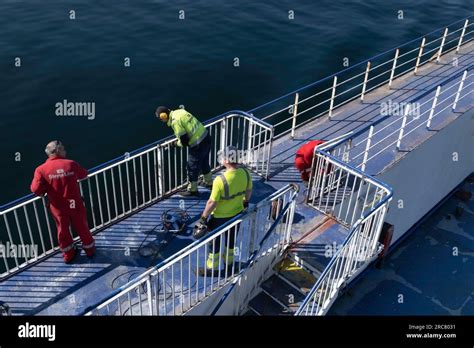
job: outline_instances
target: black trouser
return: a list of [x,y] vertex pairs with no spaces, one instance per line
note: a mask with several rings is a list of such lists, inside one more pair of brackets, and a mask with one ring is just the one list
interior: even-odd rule
[[[213,242],[211,240],[209,249],[212,250],[212,253],[218,253],[220,250],[221,236],[227,237],[223,240],[224,247],[230,248],[228,249],[233,249],[235,245],[235,238],[238,232],[240,226],[239,222],[226,232],[220,235],[219,237],[215,238]],[[224,224],[235,217],[223,218],[216,218],[212,216],[211,217],[208,223],[208,227],[210,231],[217,229]]]
[[209,163],[209,154],[211,146],[211,139],[209,133],[198,145],[193,147],[189,147],[188,159],[187,166],[188,178],[191,183],[197,181],[200,173],[205,174],[209,173],[211,171]]

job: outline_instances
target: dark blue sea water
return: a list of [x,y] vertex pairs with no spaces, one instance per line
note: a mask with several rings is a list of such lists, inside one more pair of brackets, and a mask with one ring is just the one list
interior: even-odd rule
[[[428,1],[327,1],[206,1],[116,1],[112,2],[84,1],[0,1],[0,183],[0,205],[29,192],[28,188],[34,168],[44,160],[43,146],[50,140],[59,138],[67,145],[70,156],[88,168],[170,134],[154,117],[154,108],[161,103],[174,108],[181,104],[203,120],[232,109],[246,110],[342,69],[343,58],[347,57],[352,64],[464,17],[473,9],[470,0]],[[96,119],[59,117],[55,116],[55,104],[64,100],[96,103]],[[124,67],[124,57],[130,57],[131,67]],[[21,67],[14,66],[16,56],[21,58]],[[69,19],[70,9],[75,11],[76,20]],[[180,10],[184,10],[185,20],[179,20]],[[294,11],[294,20],[287,18],[290,10]],[[236,56],[240,61],[240,67],[233,66]],[[21,154],[21,161],[15,161],[16,152]],[[404,15],[404,20],[398,19],[400,9]]]

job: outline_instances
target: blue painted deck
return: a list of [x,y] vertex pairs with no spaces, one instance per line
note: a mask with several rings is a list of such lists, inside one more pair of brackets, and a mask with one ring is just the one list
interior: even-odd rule
[[[97,255],[92,261],[81,255],[73,265],[64,265],[60,256],[55,255],[0,283],[0,298],[11,306],[13,313],[17,315],[51,314],[64,315],[75,315],[106,296],[112,291],[145,270],[150,264],[150,258],[138,255],[138,248],[146,236],[146,232],[158,224],[161,213],[170,208],[178,206],[180,197],[174,196],[145,209],[99,233],[96,237],[97,241]],[[294,153],[301,144],[310,139],[329,139],[352,130],[359,130],[381,119],[380,110],[380,103],[395,99],[399,102],[410,102],[427,93],[420,101],[433,96],[436,86],[451,76],[458,74],[468,67],[472,66],[474,58],[474,41],[463,46],[457,66],[449,65],[454,53],[446,53],[441,64],[430,63],[422,68],[417,76],[410,74],[395,80],[391,90],[383,86],[367,94],[364,104],[356,100],[335,110],[333,118],[323,117],[297,130],[295,139],[291,140],[288,135],[274,141],[271,176],[270,180],[265,182],[259,178],[255,184],[252,202],[256,202],[290,182],[300,182],[299,174],[293,167]],[[323,217],[313,209],[301,203],[304,192],[301,189],[299,203],[296,210],[293,238],[297,239],[303,232],[310,231]],[[322,244],[340,243],[344,236],[345,231],[336,225],[317,238],[306,241],[305,249],[318,255]],[[390,150],[368,163],[367,172],[376,174],[395,160],[399,160],[404,153]],[[153,265],[193,242],[189,229],[187,234],[174,238]],[[209,195],[207,190],[197,199],[186,199],[186,208],[194,204],[188,211],[193,221],[197,220]],[[423,130],[410,134],[409,140],[403,143],[403,149],[409,150],[422,142],[434,132]],[[459,113],[454,114],[448,109],[433,121],[433,128],[442,127],[444,123],[458,117]],[[467,97],[459,103],[458,111],[462,111],[469,107]],[[163,235],[149,235],[149,241],[159,242]],[[351,156],[355,156],[363,147],[356,147]],[[386,133],[392,131],[398,124],[387,128]],[[447,83],[459,83],[459,78]],[[315,263],[323,261],[314,256]],[[385,121],[378,125],[383,127]],[[386,121],[392,121],[391,116]]]
[[[474,176],[463,183],[463,189],[473,194],[469,201],[464,202],[455,197],[451,197],[390,254],[385,261],[385,266],[380,270],[372,268],[352,287],[334,303],[328,315],[474,315],[474,277],[472,271],[474,267]],[[456,208],[463,208],[463,214],[456,216]],[[403,303],[399,303],[399,295],[403,295]]]

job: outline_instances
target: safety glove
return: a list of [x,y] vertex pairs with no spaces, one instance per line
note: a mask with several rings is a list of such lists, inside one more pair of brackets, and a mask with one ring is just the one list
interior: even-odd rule
[[198,239],[204,236],[208,231],[207,220],[205,217],[201,216],[200,220],[195,224],[193,231],[193,237],[196,239]]

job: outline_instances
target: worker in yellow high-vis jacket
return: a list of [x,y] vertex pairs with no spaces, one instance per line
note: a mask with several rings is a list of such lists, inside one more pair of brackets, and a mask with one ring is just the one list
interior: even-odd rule
[[[239,164],[239,152],[234,146],[230,146],[219,152],[219,160],[226,168],[225,172],[214,179],[210,197],[203,212],[200,221],[196,224],[206,226],[211,231],[217,229],[240,213],[246,208],[251,197],[253,185],[251,175],[248,170]],[[234,264],[235,244],[235,240],[239,226],[236,225],[221,236],[226,238],[215,238],[210,244],[208,257],[206,263],[206,270],[218,271],[219,259],[221,250],[225,253],[221,256],[226,266]],[[201,268],[198,272],[202,274],[206,271]]]
[[159,106],[156,111],[156,117],[173,129],[173,131],[178,140],[176,146],[183,147],[189,147],[187,169],[189,183],[185,191],[179,192],[183,196],[198,196],[198,179],[201,172],[204,177],[204,187],[212,188],[212,176],[209,161],[209,156],[211,145],[211,140],[207,130],[191,113],[183,109],[171,110],[164,106]]

